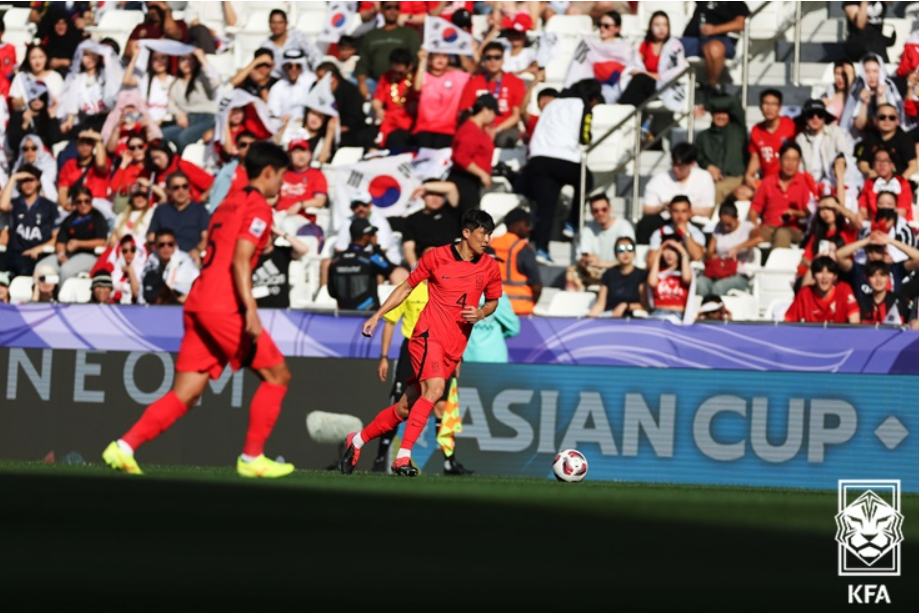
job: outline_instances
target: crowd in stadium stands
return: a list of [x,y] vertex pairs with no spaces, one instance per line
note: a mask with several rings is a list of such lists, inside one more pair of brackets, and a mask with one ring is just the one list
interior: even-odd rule
[[[328,39],[296,29],[292,2],[11,2],[29,9],[27,46],[0,43],[0,246],[0,301],[9,302],[14,281],[28,279],[26,302],[83,301],[125,304],[182,304],[208,251],[208,217],[227,195],[246,186],[245,153],[253,143],[267,138],[285,147],[292,161],[275,206],[274,244],[262,257],[252,279],[261,306],[290,307],[292,262],[320,259],[317,293],[326,290],[342,309],[371,311],[379,307],[378,285],[400,284],[425,248],[457,240],[459,216],[494,191],[519,194],[521,205],[497,219],[503,230],[491,243],[515,314],[532,315],[555,263],[549,245],[557,238],[572,242],[574,257],[560,275],[562,290],[597,293],[588,317],[645,317],[684,321],[695,299],[698,319],[731,319],[722,297],[751,291],[756,265],[778,249],[796,248],[801,256],[785,321],[916,324],[918,254],[914,210],[919,169],[919,32],[902,42],[883,33],[890,2],[842,2],[847,32],[825,93],[800,107],[785,106],[781,87],[756,90],[762,120],[750,126],[738,98],[723,91],[725,64],[736,57],[749,8],[745,2],[696,2],[682,32],[672,32],[668,13],[648,10],[644,32],[623,33],[623,15],[639,14],[639,2],[351,2],[355,26]],[[590,142],[591,116],[597,105],[640,105],[687,65],[687,57],[699,58],[696,117],[711,121],[689,141],[669,145],[670,168],[651,177],[635,205],[636,221],[617,217],[611,199],[581,167],[582,145]],[[333,176],[336,153],[357,147],[368,168],[405,153],[434,160],[414,184],[403,215],[381,210],[378,193],[365,189],[355,171],[344,183]],[[572,34],[577,45],[562,88],[546,86],[545,27],[559,15],[587,15],[592,28]],[[441,52],[425,42],[426,21],[440,18],[459,35],[471,35],[476,15],[488,26],[472,35],[469,53]],[[122,45],[96,28],[109,10],[144,14]],[[239,55],[240,34],[254,17],[266,19],[264,41]],[[60,295],[70,279],[81,279],[89,292],[76,298]],[[525,151],[520,169],[498,161],[503,151]],[[662,112],[643,117],[646,130],[655,133]],[[665,119],[678,106],[662,92]],[[566,212],[559,208],[566,187],[574,200]]]

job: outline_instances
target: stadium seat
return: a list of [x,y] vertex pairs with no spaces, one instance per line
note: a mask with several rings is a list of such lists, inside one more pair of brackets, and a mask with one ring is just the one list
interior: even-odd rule
[[508,212],[519,206],[526,206],[526,202],[524,198],[518,194],[512,193],[488,192],[483,197],[480,203],[480,208],[489,213],[497,224],[501,223]]
[[381,304],[385,301],[394,290],[397,286],[389,283],[386,283],[378,285],[378,296]]
[[639,268],[646,268],[646,264],[648,252],[650,249],[649,245],[645,245],[637,244],[634,259],[635,266]]
[[102,14],[97,25],[87,27],[86,30],[91,32],[97,40],[109,37],[115,40],[123,51],[131,33],[136,26],[143,22],[145,17],[143,11],[139,10],[106,10]]
[[769,254],[763,266],[754,273],[753,282],[753,294],[756,300],[759,317],[770,319],[769,311],[770,305],[777,300],[786,300],[790,302],[794,297],[793,285],[796,274],[797,266],[800,262],[802,250],[798,248],[774,248]]
[[544,32],[576,35],[580,37],[589,34],[593,31],[593,19],[588,15],[569,15],[555,14],[545,23]]
[[216,72],[220,76],[222,84],[227,84],[237,71],[236,59],[233,53],[227,52],[228,53],[208,54],[207,59],[208,63]]
[[364,153],[364,148],[360,147],[339,147],[336,151],[330,163],[333,166],[340,166],[353,164],[362,160]]
[[10,7],[3,11],[3,20],[5,29],[7,34],[18,31],[19,32],[25,31],[34,32],[37,26],[29,22],[29,18],[32,9],[28,7]]
[[23,304],[32,301],[33,280],[31,276],[20,275],[13,278],[10,284],[9,288],[10,304]]
[[567,291],[559,291],[552,296],[547,308],[539,307],[538,303],[534,309],[534,315],[550,317],[583,317],[588,313],[596,298],[596,293],[588,291],[575,292]]
[[[296,3],[298,14],[296,18],[296,29],[301,31],[313,38],[321,31],[326,21],[326,15],[327,3],[309,2]],[[356,13],[353,17],[359,22],[361,17]]]
[[61,286],[58,295],[58,301],[62,303],[87,303],[91,300],[92,292],[91,287],[92,279],[88,277],[72,277],[65,280]]
[[733,290],[726,295],[721,297],[727,309],[732,315],[733,321],[754,321],[759,319],[759,317],[756,300],[752,294]]
[[207,146],[200,140],[186,146],[182,153],[182,159],[191,162],[200,167],[204,168],[206,164],[206,154]]
[[766,315],[762,318],[774,322],[780,322],[784,321],[784,317],[786,312],[791,305],[792,299],[783,298],[771,301],[766,310]]
[[[625,125],[614,134],[606,138],[594,149],[588,152],[587,159],[587,166],[593,172],[608,172],[614,169],[631,149],[634,130],[634,125]],[[634,111],[635,107],[630,105],[608,104],[599,104],[594,107],[591,128],[593,143],[597,141]]]
[[320,287],[316,296],[312,303],[310,304],[310,308],[316,310],[321,310],[326,311],[333,310],[333,311],[338,309],[337,301],[329,295],[328,286],[324,285]]
[[555,57],[549,61],[545,68],[545,86],[554,88],[560,91],[563,89],[566,75],[570,62],[570,58],[560,57]]

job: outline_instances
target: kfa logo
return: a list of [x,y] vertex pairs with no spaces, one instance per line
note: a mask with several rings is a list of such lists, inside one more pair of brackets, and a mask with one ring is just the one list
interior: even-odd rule
[[902,526],[904,517],[900,509],[900,480],[839,480],[838,485],[838,512],[836,516],[838,552],[838,571],[840,576],[900,576],[901,544],[903,540]]

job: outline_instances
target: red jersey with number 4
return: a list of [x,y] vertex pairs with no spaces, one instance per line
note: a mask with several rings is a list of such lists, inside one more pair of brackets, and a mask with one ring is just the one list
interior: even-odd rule
[[237,241],[241,239],[249,241],[256,246],[250,264],[254,271],[260,255],[268,243],[272,221],[272,209],[259,191],[249,186],[225,198],[213,212],[208,229],[208,242],[200,276],[195,280],[184,305],[185,312],[239,313],[243,311],[243,305],[236,291],[232,270]]
[[428,279],[429,298],[413,330],[413,337],[427,334],[430,341],[441,343],[447,357],[456,360],[460,359],[465,350],[473,325],[464,321],[460,313],[465,305],[479,307],[481,297],[484,292],[486,300],[498,300],[503,292],[500,268],[493,257],[486,255],[480,256],[470,261],[464,261],[453,244],[431,249],[423,255],[407,280],[412,287],[417,287],[423,280]]

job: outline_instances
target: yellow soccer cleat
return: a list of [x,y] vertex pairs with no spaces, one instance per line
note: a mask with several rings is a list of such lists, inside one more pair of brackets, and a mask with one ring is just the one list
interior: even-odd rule
[[240,476],[248,478],[277,478],[289,475],[295,470],[293,464],[287,463],[279,463],[261,455],[251,462],[246,462],[240,457],[237,463],[237,471]]
[[134,457],[123,452],[116,442],[112,442],[104,451],[102,455],[103,460],[111,467],[117,470],[127,473],[141,475],[143,474]]

